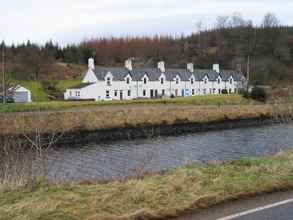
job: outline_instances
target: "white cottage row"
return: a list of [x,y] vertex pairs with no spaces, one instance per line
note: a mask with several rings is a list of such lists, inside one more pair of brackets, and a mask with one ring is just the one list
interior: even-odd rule
[[159,62],[157,68],[133,68],[131,60],[126,60],[124,68],[95,68],[93,58],[89,59],[88,69],[82,81],[79,85],[67,89],[64,95],[65,100],[127,100],[141,98],[176,97],[181,97],[201,95],[229,93],[237,93],[239,89],[243,88],[245,79],[240,72],[231,70],[220,70],[218,63],[213,65],[213,69],[209,70],[195,69],[192,63],[187,64],[187,69],[165,69],[165,62]]

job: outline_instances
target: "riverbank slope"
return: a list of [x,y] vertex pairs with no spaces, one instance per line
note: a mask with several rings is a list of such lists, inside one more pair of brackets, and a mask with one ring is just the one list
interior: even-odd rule
[[[100,134],[102,137],[108,134],[119,137],[118,139],[130,137],[134,132],[140,131],[140,135],[144,135],[144,129],[147,128],[145,136],[148,137],[151,131],[158,127],[161,135],[160,130],[169,129],[171,133],[173,128],[178,125],[179,129],[188,128],[188,125],[195,125],[190,130],[207,125],[219,123],[234,122],[245,120],[270,119],[279,116],[287,115],[292,113],[292,108],[291,104],[282,105],[264,104],[211,105],[173,104],[134,104],[130,105],[112,105],[98,106],[60,111],[29,112],[9,113],[0,113],[0,136],[18,136],[34,134],[61,134],[65,136],[77,138],[89,132]],[[100,140],[96,134],[95,140]]]
[[172,169],[156,174],[139,177],[123,181],[115,181],[100,183],[89,182],[64,184],[60,185],[31,184],[14,190],[2,190],[0,194],[0,219],[28,219],[33,220],[40,219],[73,220],[77,219],[82,220],[147,219],[159,219],[175,217],[184,213],[201,209],[229,200],[237,199],[258,194],[293,188],[293,151],[286,151],[273,156],[269,156],[262,158],[252,158],[206,165],[190,164],[180,168]]

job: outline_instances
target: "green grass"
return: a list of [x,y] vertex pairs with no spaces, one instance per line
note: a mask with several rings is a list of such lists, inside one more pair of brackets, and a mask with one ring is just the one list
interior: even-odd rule
[[47,93],[43,90],[42,85],[40,81],[13,81],[14,84],[18,84],[30,90],[32,94],[32,100],[35,101],[39,102],[40,101],[49,101],[49,98]]
[[[32,94],[32,100],[35,102],[44,102],[49,101],[49,94],[44,91],[44,89],[42,85],[42,81],[15,81],[15,80],[11,82],[14,84],[18,84],[30,90]],[[56,81],[50,81],[56,83],[56,88],[59,93],[60,91],[60,94],[65,92],[66,88],[76,85],[80,83],[80,80],[60,80]]]
[[4,189],[0,194],[0,220],[7,220],[13,219],[32,220],[48,219],[63,220],[99,220],[130,219],[153,219],[162,218],[167,219],[178,216],[187,211],[194,211],[232,199],[255,195],[261,193],[288,189],[293,187],[293,151],[286,151],[273,156],[269,156],[262,158],[253,158],[207,165],[189,164],[183,167],[169,170],[142,178],[136,178],[125,181],[113,181],[105,183],[94,182],[72,183],[53,185],[41,184],[24,186],[15,190]]
[[[251,102],[244,98],[239,95],[222,95],[218,96],[212,95],[210,96],[201,96],[181,98],[167,99],[161,99],[153,100],[149,99],[141,100],[134,100],[112,101],[102,101],[98,102],[90,101],[57,101],[37,102],[21,104],[8,104],[4,105],[0,104],[0,112],[17,112],[38,111],[42,111],[63,110],[81,107],[100,106],[104,105],[108,106],[115,105],[120,105],[143,104],[176,104],[180,105],[184,104],[199,105],[238,105],[247,104]],[[59,88],[64,87],[65,84],[61,84]],[[66,82],[66,86],[70,83]],[[71,82],[72,84],[75,82]]]
[[65,92],[66,90],[66,89],[79,84],[80,82],[80,80],[78,79],[76,80],[61,80],[57,81],[56,88],[57,89],[61,92]]

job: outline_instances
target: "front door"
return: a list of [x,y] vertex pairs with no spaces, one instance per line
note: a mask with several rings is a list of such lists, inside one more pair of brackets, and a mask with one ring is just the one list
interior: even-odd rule
[[120,90],[120,100],[123,100],[123,90]]
[[183,88],[181,92],[182,93],[181,96],[184,97],[185,97],[185,90]]
[[155,98],[158,98],[158,90],[155,90]]
[[150,98],[154,98],[154,90],[152,88],[150,91]]

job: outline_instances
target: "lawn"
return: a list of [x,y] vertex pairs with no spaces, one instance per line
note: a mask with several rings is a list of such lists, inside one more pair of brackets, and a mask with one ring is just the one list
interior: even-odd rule
[[13,84],[18,84],[30,90],[32,95],[32,100],[35,101],[49,101],[49,98],[47,93],[43,90],[42,85],[40,81],[13,81]]
[[105,183],[97,182],[70,183],[57,185],[39,184],[31,184],[15,189],[2,189],[0,196],[0,220],[7,220],[13,219],[32,220],[48,219],[63,220],[82,220],[149,219],[167,219],[178,216],[187,211],[196,211],[228,200],[240,198],[266,192],[281,190],[292,189],[293,185],[293,151],[286,151],[273,156],[269,156],[262,158],[252,158],[233,161],[213,163],[208,165],[194,164],[188,164],[180,168],[172,169],[156,174],[138,177],[123,181],[113,181]]
[[[184,105],[188,104],[193,105],[238,105],[248,104],[252,102],[244,98],[239,95],[211,95],[209,96],[200,96],[180,98],[168,99],[149,99],[139,100],[107,101],[102,101],[98,102],[90,101],[55,101],[37,102],[21,104],[16,104],[16,103],[4,105],[0,104],[0,112],[17,112],[40,111],[47,111],[64,110],[69,109],[86,107],[93,106],[107,106],[116,105],[151,104],[173,104]],[[72,84],[75,82],[68,82],[67,80],[65,84],[61,82],[57,87],[61,89],[67,87],[70,83]],[[34,84],[35,88],[40,88]],[[39,93],[38,92],[39,96],[44,93]]]
[[[42,81],[17,81],[15,80],[11,82],[14,84],[18,84],[30,90],[32,94],[32,100],[35,102],[46,102],[50,100],[49,98],[50,96],[45,90],[43,87]],[[58,91],[61,95],[65,92],[66,88],[76,85],[80,83],[80,80],[76,79],[78,80],[66,80],[46,81],[49,82],[55,86],[57,93]]]

